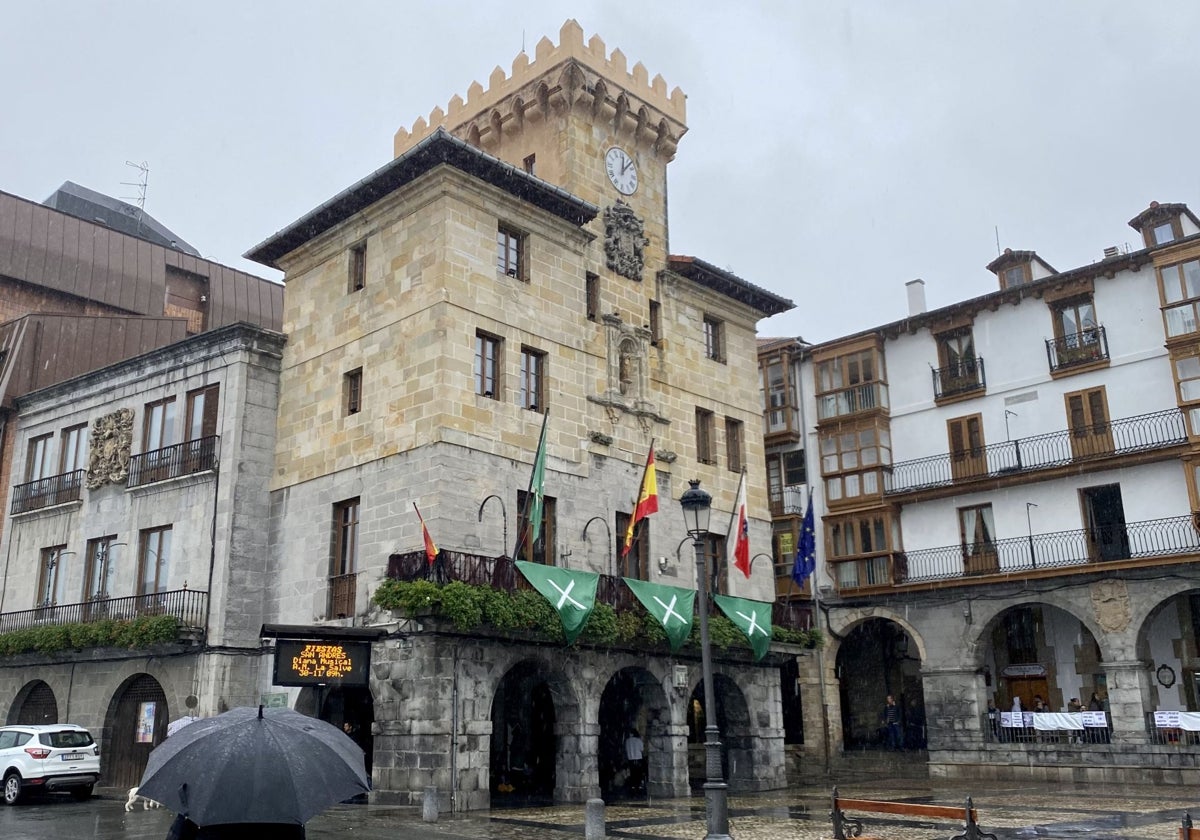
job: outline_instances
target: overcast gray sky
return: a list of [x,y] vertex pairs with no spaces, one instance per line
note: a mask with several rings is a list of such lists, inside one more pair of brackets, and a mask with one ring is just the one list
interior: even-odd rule
[[390,159],[393,133],[502,66],[507,72],[515,55],[574,16],[582,26],[687,93],[689,127],[670,170],[671,251],[701,257],[796,301],[796,310],[761,323],[760,333],[822,341],[906,316],[905,281],[923,277],[931,309],[992,290],[996,281],[984,268],[1001,246],[1034,250],[1060,271],[1095,261],[1107,245],[1137,244],[1126,222],[1153,200],[1186,202],[1200,212],[1200,184],[1190,152],[1200,134],[1195,82],[1200,3],[1192,2],[820,2],[547,2],[337,2],[209,0],[205,3],[0,1],[0,189],[41,202],[66,179],[121,198],[135,195],[128,161],[147,161],[150,170],[146,210],[210,258],[273,278],[279,274],[240,259],[241,253]]

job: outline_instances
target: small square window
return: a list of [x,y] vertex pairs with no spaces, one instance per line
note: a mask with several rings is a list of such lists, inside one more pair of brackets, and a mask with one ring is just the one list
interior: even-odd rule
[[360,412],[362,407],[362,383],[362,367],[348,372],[344,375],[344,392],[345,414],[352,415]]
[[1172,221],[1167,221],[1154,227],[1153,231],[1154,243],[1159,245],[1169,243],[1175,239],[1174,225]]
[[523,167],[525,172],[531,175],[535,175],[536,156],[535,154],[531,154],[523,159]]
[[349,252],[349,291],[354,292],[365,288],[366,265],[366,242],[353,246]]
[[496,240],[497,270],[502,274],[523,281],[528,279],[525,255],[525,235],[501,223],[498,227]]

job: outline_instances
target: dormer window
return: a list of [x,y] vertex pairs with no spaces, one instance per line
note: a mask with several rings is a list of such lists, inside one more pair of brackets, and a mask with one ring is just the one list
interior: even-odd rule
[[1167,244],[1200,231],[1200,222],[1183,203],[1161,204],[1155,201],[1150,203],[1149,207],[1129,221],[1130,226],[1141,233],[1146,247],[1153,247]]
[[1024,263],[1020,265],[1010,267],[1004,270],[1002,281],[1002,288],[1010,288],[1030,282],[1029,267],[1029,263]]
[[1057,273],[1054,268],[1043,260],[1033,251],[1015,251],[1007,247],[1002,254],[988,264],[987,269],[997,276],[1002,290],[1014,288],[1034,282]]

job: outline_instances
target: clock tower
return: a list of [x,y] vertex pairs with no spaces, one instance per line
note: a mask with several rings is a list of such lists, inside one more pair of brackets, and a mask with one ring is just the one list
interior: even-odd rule
[[466,101],[455,95],[446,110],[440,108],[394,135],[394,153],[398,157],[440,127],[484,151],[602,208],[602,213],[589,225],[603,243],[604,262],[595,269],[634,280],[652,279],[655,272],[666,267],[668,239],[666,169],[686,128],[686,97],[678,87],[669,92],[661,74],[651,79],[641,62],[628,69],[625,55],[615,48],[610,54],[603,40],[596,34],[585,43],[581,26],[571,19],[562,26],[557,47],[545,36],[536,45],[533,61],[523,52],[514,61],[509,75],[497,66],[485,86],[476,81],[468,88]]

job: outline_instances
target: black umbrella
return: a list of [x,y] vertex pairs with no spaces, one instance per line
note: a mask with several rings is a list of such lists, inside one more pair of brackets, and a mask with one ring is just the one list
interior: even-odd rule
[[234,823],[304,823],[329,806],[370,790],[362,750],[344,732],[329,724],[287,709],[238,708],[215,717],[200,720],[173,734],[151,752],[138,794],[159,802],[201,826]]

